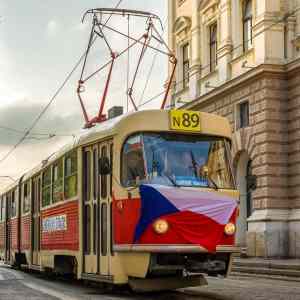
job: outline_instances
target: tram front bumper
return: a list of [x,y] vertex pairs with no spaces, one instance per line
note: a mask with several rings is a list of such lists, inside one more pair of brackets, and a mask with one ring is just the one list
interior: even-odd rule
[[179,277],[149,278],[143,279],[133,278],[129,278],[129,284],[132,289],[136,292],[150,292],[161,291],[172,290],[181,288],[192,287],[207,285],[207,282],[203,275],[191,275],[193,276]]
[[[114,247],[114,251],[119,252],[140,252],[161,253],[208,253],[207,249],[204,248],[198,245],[115,245]],[[216,247],[216,253],[240,253],[240,248],[236,246],[222,245]]]

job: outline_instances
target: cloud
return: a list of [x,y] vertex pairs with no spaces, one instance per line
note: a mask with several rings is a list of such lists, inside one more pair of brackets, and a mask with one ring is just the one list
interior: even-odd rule
[[54,20],[50,20],[47,25],[47,34],[50,36],[55,36],[59,30],[60,26],[61,25],[57,22],[59,21]]

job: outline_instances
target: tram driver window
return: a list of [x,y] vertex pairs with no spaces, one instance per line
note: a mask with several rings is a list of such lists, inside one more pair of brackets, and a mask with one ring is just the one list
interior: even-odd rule
[[123,149],[122,158],[122,182],[124,186],[133,186],[137,184],[141,180],[145,179],[145,166],[143,153],[142,140],[142,135],[136,135],[129,138],[124,145]]

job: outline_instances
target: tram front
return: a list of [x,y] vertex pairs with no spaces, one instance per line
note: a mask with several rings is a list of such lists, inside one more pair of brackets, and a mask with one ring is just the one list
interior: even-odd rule
[[[172,123],[168,123],[171,130],[163,131],[147,131],[135,133],[128,136],[123,144],[121,152],[121,182],[131,199],[115,201],[117,214],[114,214],[116,250],[121,251],[142,252],[150,254],[146,277],[150,278],[170,276],[182,276],[191,274],[204,273],[211,275],[227,275],[230,268],[232,252],[236,251],[235,242],[236,220],[238,212],[237,202],[238,194],[236,189],[231,166],[230,147],[230,138],[221,134],[209,134],[209,130],[200,130],[201,122],[206,117],[195,112],[175,111],[173,116],[174,126],[183,128],[172,128]],[[190,123],[180,123],[189,118]],[[199,128],[195,125],[199,119]],[[172,122],[172,111],[169,117]]]

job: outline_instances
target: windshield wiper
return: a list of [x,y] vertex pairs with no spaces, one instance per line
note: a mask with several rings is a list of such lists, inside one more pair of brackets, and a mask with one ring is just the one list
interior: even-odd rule
[[172,176],[166,173],[161,173],[161,175],[165,177],[172,183],[174,187],[181,187],[175,182],[177,181],[173,178],[172,177]]
[[207,175],[206,178],[207,178],[209,183],[213,183],[211,184],[213,185],[215,190],[218,190],[219,188],[217,184],[215,182],[211,177]]

